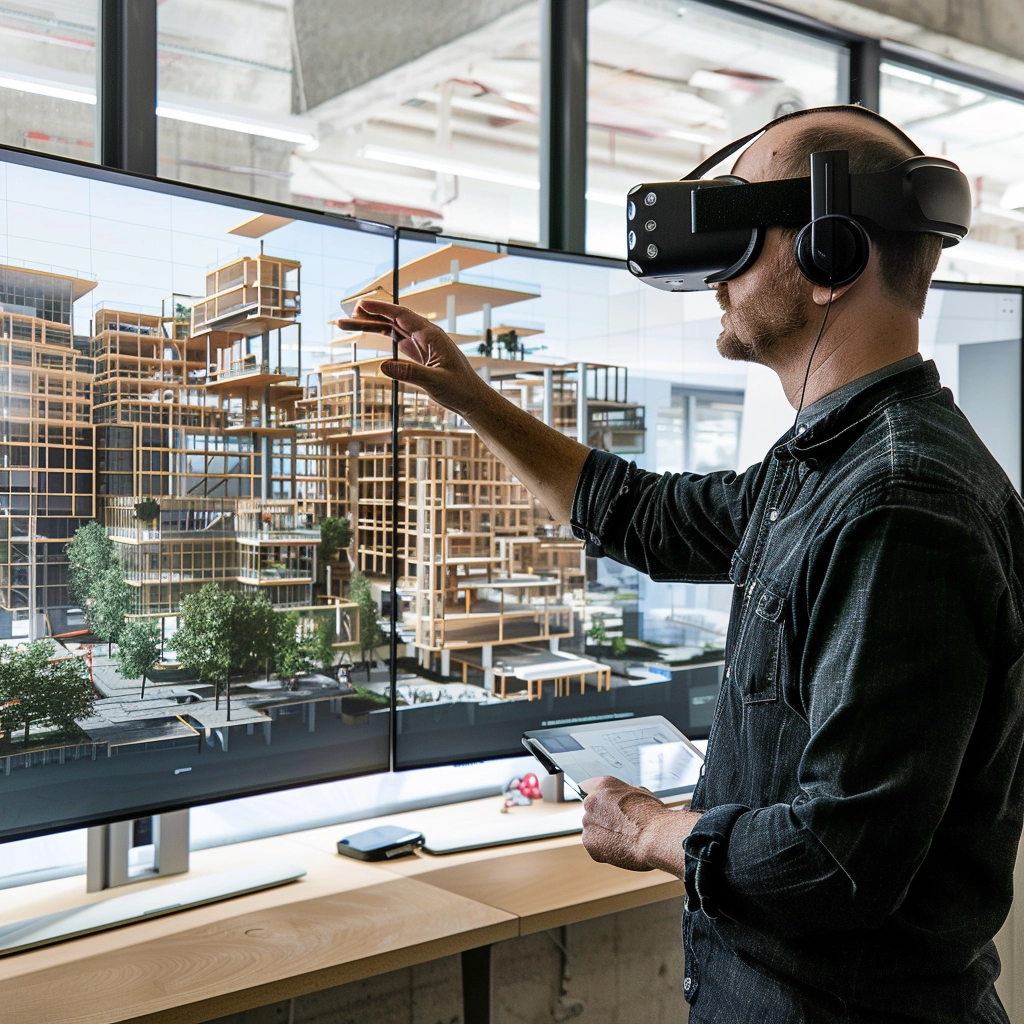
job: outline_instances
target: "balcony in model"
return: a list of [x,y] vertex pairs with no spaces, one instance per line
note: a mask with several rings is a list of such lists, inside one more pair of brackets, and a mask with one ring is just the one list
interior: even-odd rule
[[[196,538],[235,538],[237,498],[184,498],[162,497],[156,500],[150,499],[147,507],[144,500],[134,496],[110,496],[105,499],[104,525],[109,536],[116,541],[140,543],[157,542],[186,535]],[[153,515],[151,519],[140,518],[140,515]]]
[[295,376],[277,372],[278,368],[274,367],[268,362],[258,360],[255,353],[217,363],[210,368],[205,380],[205,387],[212,390],[227,391],[264,388],[296,381]]
[[320,529],[312,524],[312,514],[306,511],[300,502],[285,499],[275,500],[256,500],[238,500],[236,516],[236,536],[241,543],[253,545],[266,544],[319,544]]
[[285,327],[295,322],[300,310],[300,262],[261,254],[254,257],[243,257],[206,275],[206,296],[196,301],[191,310],[191,327],[193,336],[216,330],[236,332],[249,337]]

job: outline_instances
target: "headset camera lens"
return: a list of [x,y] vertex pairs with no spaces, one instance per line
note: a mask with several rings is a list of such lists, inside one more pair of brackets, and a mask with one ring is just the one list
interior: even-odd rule
[[627,238],[628,244],[628,248],[631,252],[635,246],[636,242],[636,236],[634,231],[629,231]]
[[642,276],[643,272],[642,268],[634,261],[630,260],[628,263],[629,270],[635,275]]
[[655,204],[657,200],[657,195],[653,192],[648,192],[645,197],[644,201],[646,205],[651,206]]
[[636,213],[636,209],[634,201],[629,201],[627,208],[627,216],[630,221],[634,219]]

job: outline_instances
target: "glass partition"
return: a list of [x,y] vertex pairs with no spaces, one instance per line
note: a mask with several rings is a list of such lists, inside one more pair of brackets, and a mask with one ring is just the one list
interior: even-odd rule
[[947,157],[957,163],[970,181],[974,199],[971,232],[962,243],[943,252],[937,274],[944,279],[1024,284],[1024,101],[991,92],[944,77],[893,62],[883,62],[881,69],[880,112],[903,128],[927,154]]
[[0,97],[4,112],[0,127],[0,144],[86,161],[98,159],[95,151],[97,0],[53,0],[47,3],[5,4],[0,11],[0,38],[5,54],[0,77]]
[[788,111],[844,101],[847,54],[845,48],[794,32],[777,29],[725,9],[676,0],[597,0],[589,7],[588,81],[587,251],[623,257],[623,208],[627,189],[642,181],[679,179],[716,149]]
[[539,17],[537,5],[505,1],[483,5],[469,0],[449,0],[442,16],[425,17],[417,5],[382,9],[376,4],[334,4],[320,0],[293,3],[201,2],[197,0],[164,0],[159,6],[159,174],[177,179],[405,226],[443,225],[446,231],[504,240],[537,241],[538,224]]

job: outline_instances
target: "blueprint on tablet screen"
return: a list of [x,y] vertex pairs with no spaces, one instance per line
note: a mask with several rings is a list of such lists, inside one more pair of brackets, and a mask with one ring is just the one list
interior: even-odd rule
[[658,716],[648,717],[561,727],[527,732],[524,742],[536,754],[538,748],[575,784],[592,777],[609,775],[635,786],[641,786],[658,795],[691,791],[697,781],[703,759],[701,754],[668,720]]

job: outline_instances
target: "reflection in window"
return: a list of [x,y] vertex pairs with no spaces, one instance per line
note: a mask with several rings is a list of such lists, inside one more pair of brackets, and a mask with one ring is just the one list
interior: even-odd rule
[[881,69],[881,112],[903,128],[926,153],[954,160],[971,182],[974,205],[970,237],[942,254],[937,277],[953,280],[1024,283],[1024,132],[1024,102],[990,93],[932,74],[886,62]]
[[538,7],[511,0],[483,5],[468,0],[446,3],[445,18],[415,19],[415,29],[398,17],[382,18],[379,4],[347,5],[342,18],[337,5],[323,0],[278,4],[240,0],[163,0],[159,7],[159,174],[192,182],[406,226],[442,225],[447,231],[483,238],[537,242],[537,123],[539,110]]
[[791,110],[834,103],[841,99],[839,82],[845,54],[839,47],[764,26],[733,14],[677,0],[605,0],[591,4],[589,16],[587,251],[623,256],[622,210],[626,191],[638,182],[679,178],[722,145]]
[[0,98],[5,109],[0,126],[0,144],[88,161],[95,160],[95,102],[97,0],[56,0],[46,4],[5,5],[0,12],[0,42],[7,56],[0,77]]
[[743,408],[744,392],[723,392],[705,391],[673,385],[670,404],[658,410],[657,433],[657,467],[659,472],[682,472],[705,473],[736,467]]

